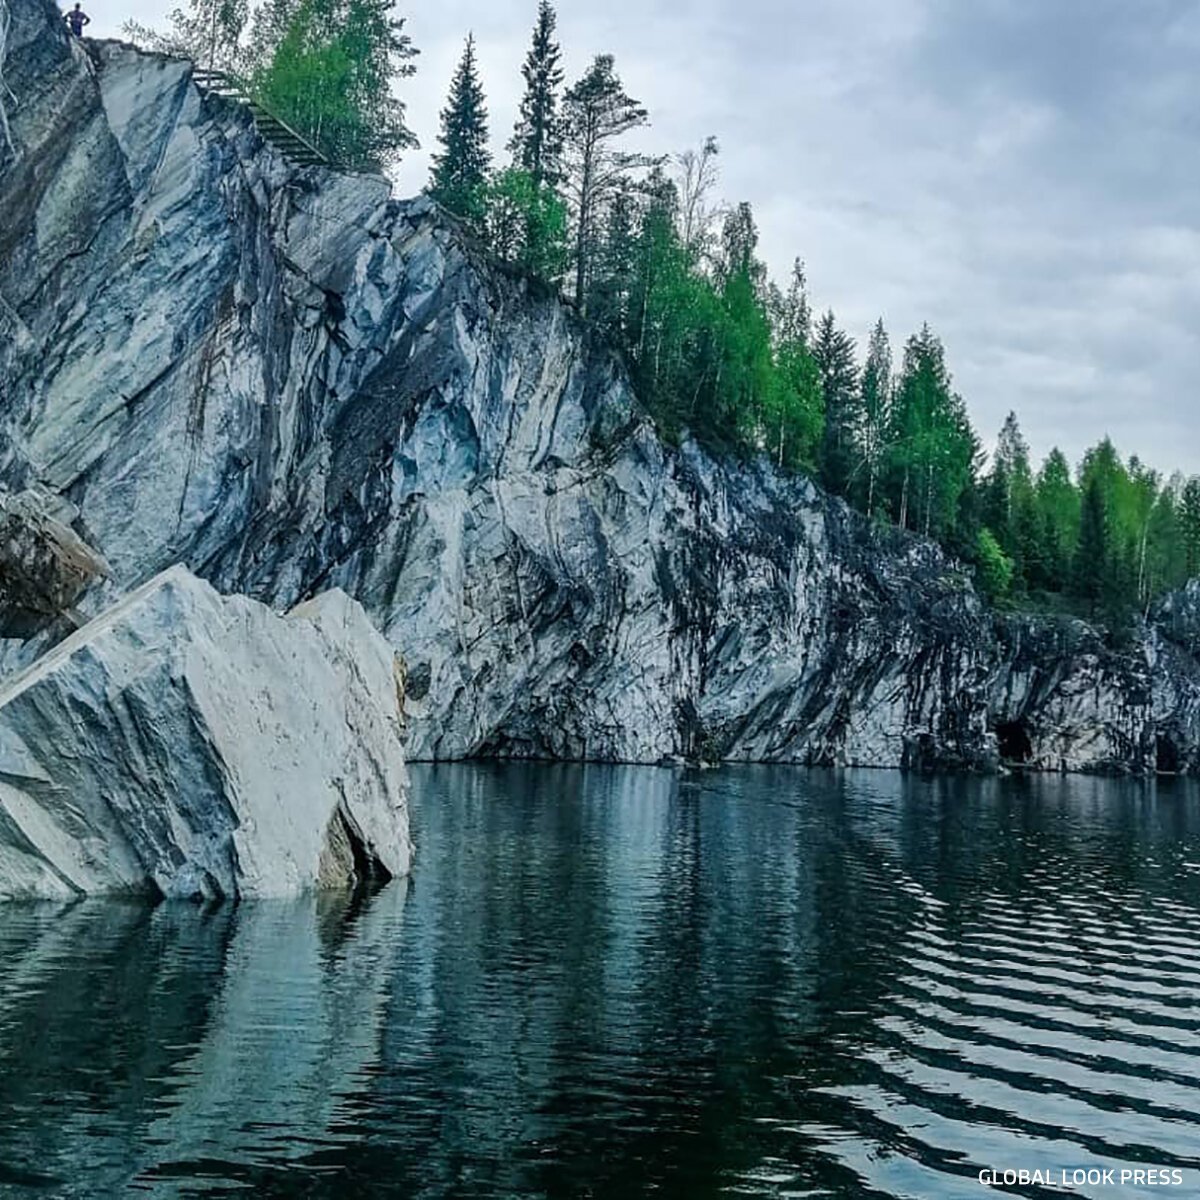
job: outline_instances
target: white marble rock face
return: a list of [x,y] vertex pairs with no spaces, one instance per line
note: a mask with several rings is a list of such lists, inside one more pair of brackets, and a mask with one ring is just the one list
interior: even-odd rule
[[154,578],[0,687],[0,899],[124,893],[184,898],[282,896],[407,873],[410,854],[406,781],[393,653],[355,602],[337,590],[326,593],[284,617],[245,597],[224,597],[178,566]]
[[[113,580],[78,601],[87,616],[177,561],[227,593],[246,593],[282,611],[333,585],[353,596],[408,666],[409,757],[515,756],[652,762],[680,757],[835,765],[992,769],[999,759],[998,729],[1027,744],[1027,765],[1048,769],[1153,771],[1157,756],[1200,768],[1200,675],[1195,652],[1153,619],[1127,647],[1114,651],[1082,623],[998,617],[980,603],[963,568],[920,539],[875,528],[802,478],[780,476],[765,462],[719,462],[692,441],[666,447],[642,413],[623,366],[548,289],[495,269],[429,200],[395,201],[382,178],[297,168],[261,141],[243,108],[198,93],[187,64],[112,43],[71,43],[47,0],[9,0],[14,15],[6,67],[17,159],[0,150],[0,487],[61,496],[79,514],[74,528],[108,565]],[[28,648],[0,648],[0,667],[28,662]]]

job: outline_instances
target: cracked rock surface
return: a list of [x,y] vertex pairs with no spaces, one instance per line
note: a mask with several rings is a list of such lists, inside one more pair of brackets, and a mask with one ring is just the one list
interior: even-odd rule
[[0,687],[0,899],[69,897],[80,894],[121,893],[187,898],[281,896],[405,874],[410,852],[399,708],[391,652],[354,601],[334,590],[282,617],[246,597],[223,598],[180,566],[158,575]]
[[874,528],[800,478],[780,478],[764,464],[718,463],[693,443],[664,447],[640,412],[623,368],[551,294],[489,266],[429,201],[396,202],[382,179],[295,168],[262,142],[244,110],[196,91],[189,65],[110,43],[72,43],[44,0],[14,0],[7,79],[19,99],[11,114],[19,156],[0,157],[0,484],[14,491],[35,487],[74,506],[76,531],[128,589],[178,561],[225,592],[242,592],[284,610],[335,585],[357,599],[406,664],[407,745],[411,757],[534,756],[653,762],[672,757],[918,767],[994,768],[1001,756],[1050,769],[1151,771],[1159,764],[1197,765],[1196,648],[1152,620],[1128,651],[1112,652],[1081,624],[993,617],[955,564],[921,540]]

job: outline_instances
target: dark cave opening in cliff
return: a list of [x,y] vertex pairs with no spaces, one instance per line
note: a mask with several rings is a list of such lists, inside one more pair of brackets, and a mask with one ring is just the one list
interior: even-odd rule
[[1024,722],[1020,721],[1000,722],[996,728],[996,732],[1000,756],[1004,762],[1016,764],[1026,764],[1032,760],[1032,744]]
[[1160,734],[1156,737],[1156,771],[1160,774],[1178,774],[1180,767],[1180,756],[1178,746],[1170,737]]

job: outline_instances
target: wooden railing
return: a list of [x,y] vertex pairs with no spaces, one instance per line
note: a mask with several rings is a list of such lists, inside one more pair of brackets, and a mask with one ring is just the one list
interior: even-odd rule
[[253,98],[243,83],[233,76],[223,71],[197,67],[193,73],[193,80],[202,92],[235,100],[245,105],[250,111],[260,135],[289,159],[302,166],[329,166],[329,160],[310,142]]

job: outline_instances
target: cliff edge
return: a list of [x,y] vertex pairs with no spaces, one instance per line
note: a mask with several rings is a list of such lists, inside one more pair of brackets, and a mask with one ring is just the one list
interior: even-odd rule
[[779,476],[766,465],[717,462],[694,443],[665,447],[642,414],[621,364],[558,300],[487,264],[428,200],[395,201],[383,180],[294,166],[261,140],[245,110],[195,88],[189,63],[141,53],[118,43],[73,43],[45,0],[13,0],[6,73],[14,151],[0,151],[0,488],[52,495],[77,513],[73,531],[106,563],[115,587],[132,588],[178,561],[217,587],[285,609],[333,586],[355,597],[407,664],[408,754],[415,759],[494,755],[656,761],[677,757],[884,766],[994,768],[1002,757],[1053,770],[1194,770],[1200,761],[1200,667],[1178,611],[1198,606],[1195,590],[1167,603],[1127,650],[1113,652],[1082,623],[994,617],[956,565],[924,541],[874,527],[802,478]]

